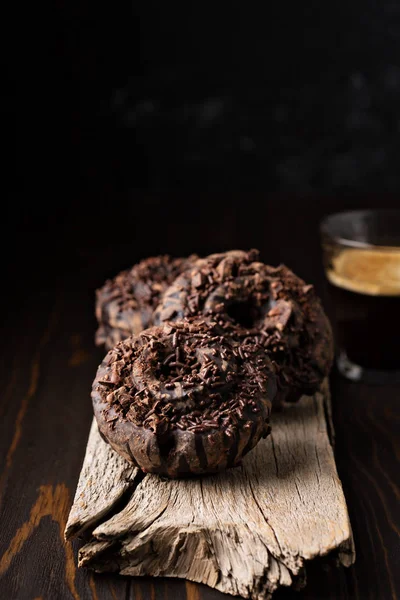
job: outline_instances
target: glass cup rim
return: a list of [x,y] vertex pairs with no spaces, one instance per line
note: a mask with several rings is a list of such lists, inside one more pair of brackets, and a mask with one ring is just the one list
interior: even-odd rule
[[392,215],[400,220],[400,209],[360,209],[354,210],[340,211],[326,215],[320,222],[320,233],[326,235],[338,243],[342,245],[357,248],[362,248],[366,249],[371,248],[387,250],[394,249],[400,249],[400,230],[399,233],[399,244],[394,246],[386,244],[376,244],[348,238],[339,235],[335,235],[330,232],[328,228],[331,222],[338,218],[348,218],[353,217],[362,218],[368,216],[378,216],[376,215],[388,216]]

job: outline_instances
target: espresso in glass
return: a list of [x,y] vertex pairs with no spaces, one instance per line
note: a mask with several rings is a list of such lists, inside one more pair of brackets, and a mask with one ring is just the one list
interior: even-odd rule
[[332,304],[337,351],[337,362],[340,373],[353,380],[363,380],[377,383],[400,379],[400,211],[358,211],[329,216],[321,226],[325,268]]

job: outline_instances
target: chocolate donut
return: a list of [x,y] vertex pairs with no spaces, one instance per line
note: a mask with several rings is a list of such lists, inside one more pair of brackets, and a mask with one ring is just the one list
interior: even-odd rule
[[238,465],[244,455],[254,447],[261,438],[268,436],[271,404],[276,392],[275,371],[263,348],[251,338],[232,344],[228,336],[221,336],[217,324],[191,319],[148,329],[117,344],[107,355],[98,369],[92,390],[93,407],[101,435],[119,454],[146,472],[158,473],[173,478],[214,472]]
[[176,277],[193,263],[199,257],[193,256],[186,258],[175,258],[165,255],[146,259],[135,265],[131,269],[122,272],[112,279],[106,281],[104,285],[96,291],[96,315],[99,325],[95,338],[96,345],[104,345],[108,349],[112,348],[117,342],[133,334],[137,334],[151,325],[153,312],[163,291],[171,284]]
[[247,252],[235,251],[211,255],[198,261],[186,272],[178,277],[164,293],[154,316],[155,324],[196,315],[219,320],[220,325],[227,324],[231,335],[251,335],[266,348],[270,357],[279,367],[280,400],[295,401],[303,394],[313,394],[329,372],[333,358],[333,339],[330,325],[312,285],[308,285],[285,266],[271,267],[259,261],[257,250]]

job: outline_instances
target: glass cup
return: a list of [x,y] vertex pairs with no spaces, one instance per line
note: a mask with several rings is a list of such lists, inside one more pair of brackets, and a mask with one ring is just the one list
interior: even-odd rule
[[320,227],[324,266],[329,288],[337,350],[336,359],[339,372],[350,380],[371,383],[385,383],[400,382],[400,210],[365,210],[345,212],[331,215],[323,220]]

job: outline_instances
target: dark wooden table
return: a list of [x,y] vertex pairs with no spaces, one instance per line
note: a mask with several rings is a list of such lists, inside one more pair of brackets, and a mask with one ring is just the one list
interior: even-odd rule
[[[64,203],[49,214],[34,205],[27,211],[12,210],[7,227],[11,229],[11,245],[4,239],[5,273],[3,280],[1,391],[0,418],[1,427],[0,446],[1,465],[0,486],[0,597],[6,600],[105,599],[169,600],[183,598],[209,600],[224,596],[203,586],[179,581],[97,575],[75,568],[79,543],[65,544],[63,532],[83,458],[92,414],[89,393],[94,374],[103,352],[94,347],[93,338],[96,324],[93,314],[94,289],[107,277],[146,255],[167,252],[176,255],[196,251],[200,254],[233,247],[260,247],[262,258],[274,264],[283,261],[323,292],[323,279],[316,227],[322,214],[342,208],[382,204],[382,199],[282,198],[243,195],[198,198],[145,197],[133,194],[115,203],[117,219],[110,230],[111,219],[104,212],[90,213],[91,206],[76,201]],[[333,371],[332,382],[337,465],[347,499],[357,550],[357,562],[351,569],[325,570],[318,563],[308,566],[309,585],[300,593],[282,589],[275,598],[333,599],[346,598],[395,600],[400,594],[400,387],[367,387],[346,382]]]

